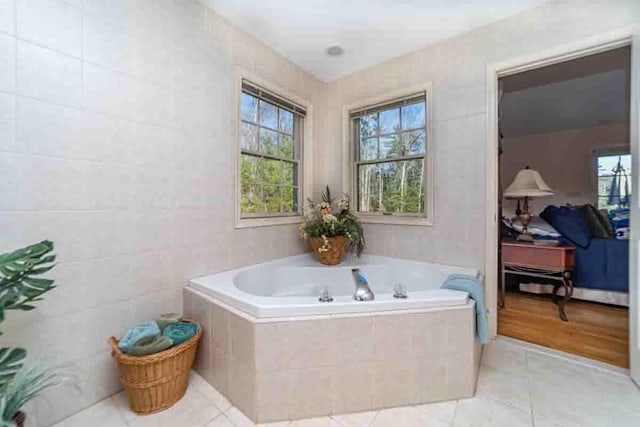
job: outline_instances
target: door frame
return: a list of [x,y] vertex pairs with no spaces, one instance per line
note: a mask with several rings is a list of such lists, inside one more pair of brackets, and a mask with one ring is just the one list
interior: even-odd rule
[[[640,196],[638,163],[639,147],[638,114],[640,110],[638,98],[640,94],[640,38],[634,35],[638,34],[638,26],[629,26],[597,36],[583,39],[544,51],[510,59],[488,65],[486,77],[486,203],[485,265],[484,269],[487,306],[489,310],[490,332],[492,337],[497,336],[498,284],[498,199],[498,145],[498,79],[507,76],[563,62],[625,46],[632,46],[631,71],[630,145],[632,156],[632,166],[633,206],[638,206]],[[640,350],[638,336],[639,332],[637,310],[640,305],[638,299],[638,271],[633,267],[634,263],[630,261],[630,349],[635,349],[631,353],[631,376],[637,380],[640,378]],[[636,235],[640,230],[633,232],[634,214],[632,209],[632,235],[630,241],[630,260],[637,260],[640,253],[636,244]]]

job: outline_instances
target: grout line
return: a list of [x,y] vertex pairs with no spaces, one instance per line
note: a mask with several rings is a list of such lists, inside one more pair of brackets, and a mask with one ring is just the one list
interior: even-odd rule
[[607,374],[629,378],[629,370],[595,360],[554,349],[508,337],[499,335],[495,340],[516,346],[522,349],[526,352],[530,352],[547,356],[585,367],[597,370]]
[[[76,55],[30,39],[19,37],[17,33],[17,19],[16,17],[15,30],[16,34],[13,35],[0,31],[0,34],[7,35],[16,39],[16,44],[19,42],[30,44],[66,57],[100,68],[119,75],[124,76],[150,86],[156,86],[165,90],[169,90],[173,89],[173,85],[169,80],[161,79],[154,79],[153,76],[143,76],[130,73],[102,63],[85,59],[84,32],[84,13],[81,19],[81,29],[82,33],[81,40],[80,55]],[[176,52],[171,51],[172,55]]]
[[469,399],[477,398],[480,399],[484,399],[499,403],[513,409],[518,410],[516,411],[526,412],[526,410],[521,407],[515,406],[514,404],[506,402],[495,397],[489,395],[485,395],[477,396],[477,395],[470,398]]
[[[529,374],[525,378],[526,383],[527,387],[527,391],[529,398],[529,403],[531,418],[531,422],[533,427],[535,427],[535,418],[533,406],[533,402],[531,388],[531,384],[529,380]],[[529,351],[525,349],[525,368],[528,374],[529,371]]]
[[[41,102],[52,106],[75,110],[105,116],[109,118],[122,120],[134,124],[174,131],[185,131],[184,126],[170,124],[165,126],[163,122],[159,124],[149,121],[145,121],[136,119],[126,116],[114,114],[103,110],[82,106],[61,103],[33,96],[23,94],[18,91],[16,86],[16,91],[10,91],[0,90],[0,93],[10,95],[14,95],[20,98]],[[16,57],[15,59],[16,71],[15,81],[17,85],[17,44],[16,47]],[[105,68],[107,71],[112,72],[110,68]],[[94,64],[88,63],[90,65]]]
[[220,413],[213,417],[214,418],[209,419],[203,423],[203,427],[207,425],[217,419],[224,416],[223,412],[220,412]]
[[[129,163],[121,161],[98,160],[79,157],[72,157],[39,153],[30,151],[19,151],[0,149],[0,153],[19,156],[32,157],[44,159],[61,160],[107,166],[120,166],[140,169],[145,171],[149,171],[151,167],[158,167],[161,163]],[[172,169],[171,172],[177,172],[192,171],[193,169],[186,168]],[[17,133],[17,120],[14,121],[15,132]],[[157,172],[167,172],[165,170]],[[17,101],[15,107],[17,110]],[[16,99],[20,97],[17,95]]]
[[[239,427],[232,419],[232,418],[227,415],[234,407],[234,405],[232,405],[224,412],[225,418],[234,426]],[[242,411],[237,410],[240,412]]]
[[[2,30],[0,30],[0,36],[7,36],[15,38],[16,37],[15,34],[12,34]],[[15,30],[15,22],[14,24],[14,32]]]
[[382,410],[377,410],[374,416],[371,421],[368,425],[369,426],[373,425],[375,421],[379,415],[381,411]]
[[[31,321],[20,321],[13,325],[14,328],[22,328],[37,324],[44,320],[49,320],[65,318],[79,315],[113,306],[129,304],[134,302],[135,300],[152,296],[160,296],[165,294],[169,294],[177,292],[181,292],[183,285],[175,286],[175,287],[131,296],[111,302],[103,303],[89,307],[85,307],[81,310],[49,316],[45,315],[35,318]],[[101,349],[96,352],[88,356],[78,359],[72,359],[68,361],[71,363],[82,361],[106,354],[110,351]]]
[[81,61],[81,57],[71,53],[49,46],[33,40],[20,37],[16,35],[16,39],[20,42],[27,43],[39,47],[75,60]]
[[459,400],[456,400],[455,403],[454,410],[452,418],[449,423],[450,427],[451,426],[455,425],[455,421],[458,410]]
[[333,421],[339,425],[343,427],[349,427],[339,421],[341,420],[334,418],[334,415],[330,415],[326,417]]
[[12,0],[14,9],[13,10],[13,16],[14,20],[13,24],[14,36],[14,75],[13,82],[14,86],[13,91],[14,101],[13,124],[13,140],[11,146],[15,149],[19,148],[17,143],[18,135],[18,46],[17,27],[18,23],[17,12],[18,7],[17,2],[18,1]]
[[14,33],[13,35],[17,40],[18,34],[17,28],[18,26],[18,15],[17,11],[18,7],[17,0],[9,0],[12,2],[13,6],[13,16],[14,20],[13,25],[13,29]]
[[[85,36],[84,27],[85,23],[84,14],[84,0],[80,4],[80,96],[80,100],[83,111],[85,107],[85,67],[84,54]],[[84,124],[84,116],[82,121]]]

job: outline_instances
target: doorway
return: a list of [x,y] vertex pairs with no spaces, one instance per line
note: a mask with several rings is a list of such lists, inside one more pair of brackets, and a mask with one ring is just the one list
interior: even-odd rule
[[499,78],[499,160],[500,188],[498,208],[501,217],[499,257],[501,274],[501,308],[498,313],[498,334],[503,335],[625,368],[629,367],[628,325],[629,217],[631,165],[629,138],[629,97],[630,47],[619,48]]
[[[578,42],[546,52],[490,65],[487,74],[487,194],[487,247],[485,267],[485,281],[487,285],[487,299],[490,312],[490,322],[493,335],[498,335],[498,310],[499,284],[498,249],[500,245],[498,203],[499,197],[498,184],[498,80],[504,77],[620,48],[626,46],[631,46],[631,70],[630,75],[631,99],[629,127],[630,150],[633,160],[631,182],[635,184],[633,188],[634,194],[638,194],[638,160],[636,155],[638,151],[638,88],[640,84],[638,73],[638,38],[630,30],[608,35]],[[638,379],[640,365],[640,351],[638,347],[637,326],[637,308],[638,304],[636,263],[629,262],[629,303],[630,371],[632,378]],[[629,258],[633,260],[637,259],[637,239],[633,233],[630,240]],[[637,213],[638,207],[636,203],[631,205],[631,226],[638,223]]]

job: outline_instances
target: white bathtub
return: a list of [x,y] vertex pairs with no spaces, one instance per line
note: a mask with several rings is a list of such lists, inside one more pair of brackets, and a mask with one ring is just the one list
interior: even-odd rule
[[[461,306],[468,304],[468,293],[439,288],[450,273],[458,273],[478,276],[478,270],[378,256],[364,256],[359,259],[349,255],[339,266],[321,266],[312,254],[305,254],[193,279],[188,286],[230,305],[257,318],[270,318],[416,309],[432,307]],[[353,299],[355,287],[351,272],[351,268],[358,268],[362,271],[375,295],[375,301],[358,302]],[[399,300],[393,297],[394,286],[399,283],[405,286],[408,298]],[[334,302],[319,302],[319,297],[324,287],[328,288]]]

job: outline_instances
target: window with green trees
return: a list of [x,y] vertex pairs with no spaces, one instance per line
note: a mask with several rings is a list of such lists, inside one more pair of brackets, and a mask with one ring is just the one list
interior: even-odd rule
[[355,154],[354,174],[357,205],[358,212],[371,213],[425,216],[425,170],[427,150],[427,126],[426,93],[421,93],[380,105],[358,110],[350,113]]
[[305,111],[302,107],[247,81],[243,81],[241,99],[240,155],[241,169],[241,217],[252,217],[297,215],[300,208],[299,204],[301,193],[300,185],[302,140]]

